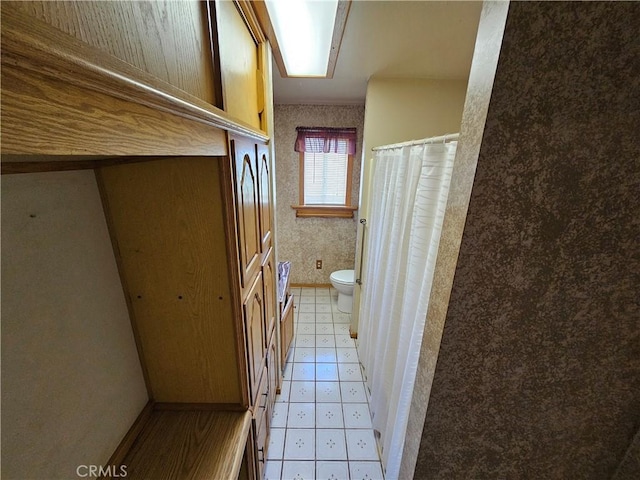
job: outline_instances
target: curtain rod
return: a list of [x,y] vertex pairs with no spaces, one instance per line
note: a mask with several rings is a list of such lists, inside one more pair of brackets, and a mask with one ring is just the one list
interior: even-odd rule
[[414,140],[406,142],[393,144],[382,146],[372,148],[372,151],[384,150],[388,149],[425,144],[441,143],[445,143],[451,141],[458,140],[460,133],[456,133],[454,134],[447,134],[440,136],[427,138],[419,140]]

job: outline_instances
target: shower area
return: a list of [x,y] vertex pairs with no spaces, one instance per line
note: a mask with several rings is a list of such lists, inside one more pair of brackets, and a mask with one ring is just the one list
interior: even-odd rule
[[360,288],[358,336],[357,343],[358,353],[369,392],[372,421],[387,479],[398,479],[417,369],[444,215],[457,146],[458,133],[373,148],[371,176],[371,201],[366,218],[360,218],[360,238],[363,254],[356,272],[356,281]]

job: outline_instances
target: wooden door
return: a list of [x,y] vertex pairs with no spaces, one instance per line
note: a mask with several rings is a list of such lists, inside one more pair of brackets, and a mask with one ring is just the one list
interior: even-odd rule
[[259,384],[264,366],[266,353],[264,325],[264,311],[263,288],[262,274],[258,272],[258,276],[250,290],[243,305],[247,353],[249,381],[250,382],[251,404],[255,405],[256,400],[259,388]]
[[272,225],[271,178],[271,167],[268,147],[265,145],[258,144],[257,149],[259,181],[259,204],[260,228],[262,252],[267,253],[272,243]]
[[236,138],[231,140],[231,150],[234,156],[236,199],[238,237],[241,283],[243,288],[248,288],[260,267],[261,240],[259,230],[259,197],[257,165],[255,154],[255,143],[245,139]]
[[277,372],[276,361],[277,357],[276,340],[275,333],[271,338],[267,352],[267,361],[268,383],[268,414],[270,419],[273,410],[276,398],[277,380],[278,373]]
[[264,289],[265,331],[265,348],[267,346],[275,327],[276,311],[276,279],[274,250],[271,247],[262,268]]

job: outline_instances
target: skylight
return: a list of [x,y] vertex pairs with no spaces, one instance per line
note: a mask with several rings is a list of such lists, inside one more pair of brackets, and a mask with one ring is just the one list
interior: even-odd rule
[[293,77],[326,77],[328,72],[328,66],[338,6],[338,0],[266,0],[265,2],[278,42],[288,76]]

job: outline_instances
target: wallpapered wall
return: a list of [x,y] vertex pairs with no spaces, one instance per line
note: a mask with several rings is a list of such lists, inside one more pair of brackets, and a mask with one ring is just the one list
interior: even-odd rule
[[[297,126],[319,127],[357,127],[358,145],[354,161],[353,181],[351,196],[353,205],[357,205],[359,193],[361,164],[362,138],[364,119],[364,105],[337,106],[333,105],[275,105],[276,208],[276,215],[278,242],[278,261],[292,261],[291,283],[318,284],[328,284],[330,275],[334,270],[354,269],[357,216],[357,210],[353,219],[335,218],[298,218],[291,206],[299,203],[299,153],[294,151],[294,145]],[[315,268],[315,260],[323,260],[323,268],[319,270]]]
[[421,399],[428,405],[414,478],[445,479],[459,478],[604,479],[640,479],[639,441],[632,443],[640,424],[640,308],[638,302],[638,273],[640,269],[640,205],[638,201],[640,108],[640,41],[636,31],[640,21],[640,5],[636,2],[511,2],[486,122],[430,397]]

